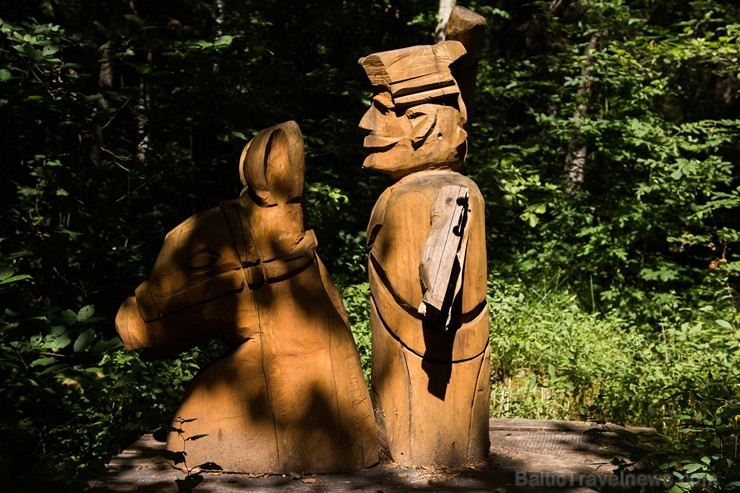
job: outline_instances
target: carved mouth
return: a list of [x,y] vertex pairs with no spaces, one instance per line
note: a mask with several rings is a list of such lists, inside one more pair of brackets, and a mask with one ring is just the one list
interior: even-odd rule
[[364,138],[363,145],[365,149],[371,152],[381,152],[390,149],[399,142],[399,138],[395,137],[379,135],[374,133],[370,133]]
[[136,298],[132,296],[127,298],[118,310],[115,320],[115,326],[123,342],[125,348],[129,350],[136,349],[140,349],[153,346],[149,335],[146,324],[141,316]]

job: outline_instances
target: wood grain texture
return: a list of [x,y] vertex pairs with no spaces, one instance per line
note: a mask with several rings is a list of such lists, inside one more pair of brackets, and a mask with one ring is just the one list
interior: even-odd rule
[[447,95],[458,96],[459,90],[449,68],[453,62],[465,54],[465,49],[462,44],[456,41],[447,41],[434,45],[409,47],[370,55],[359,60],[372,85],[382,87],[389,92],[395,104],[401,106],[414,106]]
[[486,21],[484,17],[464,7],[456,6],[452,11],[445,30],[445,39],[457,41],[464,46],[466,53],[452,66],[452,73],[457,83],[468,112],[467,116],[468,120],[472,120],[474,106],[478,53],[485,34]]
[[[371,401],[341,298],[316,252],[317,241],[312,231],[305,229],[302,201],[303,173],[303,140],[297,125],[292,121],[260,132],[245,148],[240,161],[240,174],[246,187],[238,199],[223,202],[220,206],[192,216],[168,234],[149,279],[136,289],[136,295],[125,301],[116,317],[116,326],[128,349],[144,348],[144,354],[154,358],[175,356],[178,352],[219,337],[233,347],[228,353],[208,366],[191,382],[172,423],[177,426],[180,417],[185,436],[206,435],[184,444],[190,467],[211,461],[232,472],[266,473],[354,471],[378,462],[377,436]],[[168,437],[168,450],[183,451],[183,439],[174,432]]]
[[462,284],[462,273],[469,234],[468,222],[470,218],[469,198],[467,187],[446,185],[440,189],[430,210],[430,231],[426,239],[419,266],[419,275],[424,299],[417,309],[420,314],[428,319],[436,318],[438,325],[446,330],[450,328],[451,318],[451,309],[454,299],[459,295]]
[[[488,339],[488,312],[485,300],[486,288],[485,224],[483,199],[476,185],[469,178],[451,171],[429,171],[412,174],[401,179],[382,194],[372,213],[368,229],[370,282],[372,295],[372,392],[383,435],[393,459],[403,465],[457,465],[479,461],[487,457],[487,430],[490,369]],[[462,282],[456,302],[451,308],[454,324],[449,331],[431,323],[415,310],[423,298],[419,267],[431,227],[431,213],[438,196],[445,187],[455,187],[467,190],[470,210],[469,239],[462,270]]]

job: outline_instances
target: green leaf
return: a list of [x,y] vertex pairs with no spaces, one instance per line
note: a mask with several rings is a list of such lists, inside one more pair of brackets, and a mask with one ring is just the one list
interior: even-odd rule
[[129,21],[139,25],[143,25],[144,24],[144,20],[140,17],[134,14],[125,14],[124,17]]
[[706,467],[705,464],[697,463],[690,463],[685,465],[684,469],[687,474],[691,474]]
[[71,325],[75,324],[78,320],[78,314],[77,314],[71,310],[68,309],[61,312],[61,318],[65,325]]
[[73,348],[75,352],[80,352],[86,349],[92,342],[96,336],[95,332],[93,328],[89,328],[78,336],[74,343]]
[[72,342],[65,325],[61,325],[59,326],[53,326],[50,334],[45,337],[38,343],[41,348],[53,351],[57,351],[66,347]]
[[120,338],[116,337],[113,338],[99,341],[94,344],[90,351],[93,354],[99,354],[107,352],[112,350],[117,349],[122,346],[122,342]]
[[0,279],[0,285],[7,284],[14,282],[15,282],[26,279],[30,279],[32,277],[29,275],[24,274],[20,274],[18,275],[12,276],[2,279]]
[[51,44],[52,45],[47,45],[43,47],[42,54],[45,56],[49,56],[54,54],[58,52],[59,51],[59,47],[55,45]]
[[729,330],[733,330],[733,328],[732,324],[731,324],[725,320],[724,320],[719,319],[714,321],[723,328]]
[[0,70],[0,82],[4,82],[11,79],[12,76],[9,70],[3,68],[1,69]]
[[89,319],[94,313],[94,305],[86,305],[80,309],[76,316],[76,322],[83,322]]
[[25,44],[21,46],[16,45],[14,48],[21,53],[26,56],[32,59],[35,63],[40,63],[44,62],[44,57],[41,52],[35,49],[29,44]]
[[57,359],[53,357],[43,357],[32,361],[29,365],[29,367],[45,366],[56,363]]
[[214,42],[214,46],[217,48],[224,48],[230,46],[234,38],[233,36],[229,35],[224,35],[217,38]]

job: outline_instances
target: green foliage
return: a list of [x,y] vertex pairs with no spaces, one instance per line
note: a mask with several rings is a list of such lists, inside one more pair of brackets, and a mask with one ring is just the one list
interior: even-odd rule
[[22,491],[25,485],[31,490],[64,484],[71,490],[82,490],[84,483],[76,479],[77,473],[98,471],[113,451],[119,450],[163,420],[181,398],[184,384],[195,374],[201,363],[197,350],[173,363],[145,363],[134,353],[122,350],[120,339],[104,337],[106,318],[95,316],[95,307],[87,305],[75,311],[49,305],[40,309],[28,300],[30,276],[16,273],[18,262],[27,252],[2,257],[3,281],[0,285],[0,300],[5,311],[0,315],[0,364],[6,376],[0,383],[3,404],[0,408],[0,429],[6,445],[0,453],[0,472],[6,477],[12,477]]
[[646,438],[632,437],[642,445],[631,459],[618,464],[626,470],[639,465],[653,472],[669,474],[677,481],[674,491],[688,491],[689,480],[706,480],[720,491],[732,491],[731,485],[737,481],[738,447],[740,439],[740,318],[734,310],[721,311],[710,305],[694,309],[677,308],[664,311],[658,331],[639,332],[629,321],[616,316],[588,313],[579,306],[577,298],[555,282],[541,287],[495,281],[491,283],[489,301],[492,313],[491,334],[493,377],[491,410],[494,417],[516,417],[574,419],[654,426],[660,434]]
[[346,286],[342,291],[342,295],[347,313],[349,318],[351,330],[360,355],[360,359],[366,381],[370,383],[371,367],[371,357],[372,351],[370,317],[370,289],[368,281],[360,284]]
[[[637,467],[651,472],[665,478],[665,489],[671,493],[695,491],[699,488],[711,491],[740,491],[740,473],[738,447],[740,440],[740,401],[731,402],[700,395],[694,395],[694,404],[705,418],[688,421],[678,429],[682,434],[689,435],[692,446],[686,449],[686,438],[681,442],[677,442],[664,435],[642,435],[626,436],[638,446],[629,457],[614,461],[620,470],[633,470]],[[693,436],[697,430],[701,430],[699,436]],[[691,419],[687,415],[683,419]]]
[[663,6],[631,2],[585,2],[515,5],[500,1],[508,15],[496,17],[489,42],[495,57],[484,59],[478,104],[499,110],[486,114],[477,113],[469,166],[491,200],[490,234],[496,268],[503,273],[550,276],[567,271],[567,281],[584,301],[601,310],[615,309],[638,323],[651,324],[666,296],[690,303],[715,289],[730,288],[737,283],[736,236],[724,232],[737,231],[736,212],[740,202],[736,165],[740,150],[737,89],[738,28],[731,20],[738,10],[726,2],[691,2],[693,8],[668,17]]
[[[490,260],[497,279],[491,289],[494,374],[492,413],[501,416],[581,418],[654,425],[672,441],[657,448],[653,466],[667,470],[717,473],[722,489],[732,483],[727,464],[737,464],[737,452],[727,448],[732,435],[720,440],[719,409],[735,409],[739,398],[737,307],[740,187],[737,165],[740,152],[737,7],[733,2],[496,2],[503,15],[492,16],[487,43],[492,56],[482,59],[477,104],[492,111],[475,115],[468,166],[488,198]],[[556,279],[537,288],[517,279]]]
[[[606,419],[606,399],[618,400],[616,414],[626,403],[620,394],[611,395],[603,391],[615,379],[619,379],[634,362],[631,356],[643,346],[642,338],[615,317],[603,317],[583,311],[574,295],[568,293],[556,282],[536,288],[528,288],[523,285],[495,280],[490,287],[489,305],[492,313],[491,334],[490,338],[493,369],[492,415],[499,417],[525,416],[529,417],[567,419],[588,417],[590,404],[598,402],[602,419]],[[609,415],[609,419],[623,420],[624,416]]]

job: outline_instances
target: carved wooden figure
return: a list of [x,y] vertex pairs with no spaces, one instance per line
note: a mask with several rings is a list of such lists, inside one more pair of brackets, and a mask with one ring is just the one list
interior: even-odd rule
[[[476,46],[465,60],[466,48],[460,41],[447,40],[432,46],[419,46],[369,55],[359,61],[374,87],[372,104],[359,125],[368,132],[363,145],[369,153],[362,166],[390,175],[396,181],[379,198],[371,214],[368,229],[369,273],[371,290],[372,352],[372,392],[381,435],[393,459],[401,465],[430,465],[453,466],[487,459],[489,447],[488,421],[490,386],[490,371],[488,335],[489,319],[486,297],[487,276],[483,198],[475,183],[460,173],[466,151],[466,102],[472,87],[464,94],[455,79],[455,68],[469,69]],[[458,6],[448,29],[467,32],[482,25],[482,18]]]
[[[191,383],[176,416],[191,421],[181,424],[185,436],[207,435],[186,445],[189,466],[212,461],[228,471],[265,473],[353,471],[378,462],[377,437],[371,402],[342,302],[316,252],[316,237],[304,226],[303,183],[304,172],[303,139],[296,123],[288,122],[262,131],[245,147],[240,164],[241,179],[245,187],[238,199],[225,201],[220,206],[192,216],[168,234],[150,276],[120,308],[115,325],[127,349],[143,348],[150,357],[171,357],[181,351],[218,337],[234,348],[202,371]],[[172,432],[167,443],[168,450],[182,451],[182,441]]]

